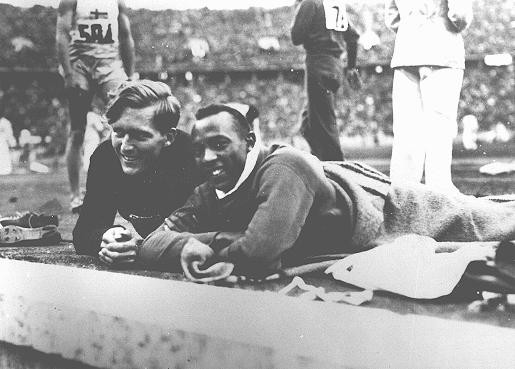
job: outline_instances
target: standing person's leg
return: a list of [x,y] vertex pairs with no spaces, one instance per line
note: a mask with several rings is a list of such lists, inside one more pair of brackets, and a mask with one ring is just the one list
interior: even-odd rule
[[334,96],[339,86],[339,82],[331,78],[306,71],[306,87],[308,103],[307,115],[303,112],[302,131],[304,136],[311,148],[313,154],[323,161],[334,160],[343,160],[343,153],[341,149],[334,105]]
[[495,241],[515,239],[515,202],[498,203],[457,193],[451,194],[434,190],[428,186],[420,184],[392,186],[386,200],[383,214],[384,218],[386,235],[392,236],[410,233],[428,236],[440,241]]
[[[105,111],[110,99],[115,95],[116,91],[128,78],[123,68],[123,63],[118,59],[100,59],[96,61],[93,73],[93,78],[96,82],[94,86],[98,99],[95,100],[98,110]],[[83,154],[84,168],[86,172],[89,167],[89,161],[90,157],[98,145],[103,141],[104,137],[101,137],[101,132],[96,122],[92,122],[92,127],[86,131],[86,137]],[[92,111],[87,113],[90,119],[100,119],[97,113]]]
[[90,108],[92,97],[90,90],[90,81],[92,76],[91,69],[91,65],[93,61],[91,58],[83,58],[72,61],[72,86],[65,91],[68,100],[70,119],[70,127],[66,147],[66,161],[71,193],[71,201],[70,205],[73,212],[77,212],[82,204],[82,197],[80,187],[80,173],[82,166],[82,149],[87,121],[87,113]]
[[90,106],[91,98],[90,93],[79,88],[72,88],[67,92],[69,104],[70,119],[71,121],[69,134],[67,142],[66,155],[66,160],[71,193],[71,207],[74,212],[82,203],[80,187],[80,171],[82,167],[82,149],[84,138],[84,134],[87,121],[87,113]]
[[398,68],[394,70],[393,86],[392,93],[393,127],[394,138],[392,150],[392,156],[390,166],[390,177],[393,182],[420,182],[422,177],[425,153],[425,145],[424,124],[422,112],[422,107],[419,83],[418,67],[411,67],[409,68]]
[[458,191],[452,182],[451,171],[453,141],[457,133],[457,112],[463,76],[463,70],[451,68],[431,67],[426,67],[420,82],[423,104],[427,125],[428,144],[426,150],[425,173],[425,184],[447,191]]

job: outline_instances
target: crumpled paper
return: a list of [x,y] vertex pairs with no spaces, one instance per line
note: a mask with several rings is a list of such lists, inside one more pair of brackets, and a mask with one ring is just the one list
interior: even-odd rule
[[391,242],[367,251],[351,255],[337,262],[326,270],[325,274],[332,274],[333,278],[366,289],[388,291],[413,298],[432,299],[450,294],[461,278],[468,264],[475,260],[486,260],[488,256],[494,256],[493,247],[485,247],[474,244],[466,245],[453,252],[445,253],[435,253],[438,244],[433,238],[417,235],[404,235]]
[[373,296],[373,292],[369,290],[361,291],[330,292],[326,293],[324,288],[306,284],[304,280],[301,277],[297,276],[293,278],[292,282],[278,292],[281,294],[286,295],[294,289],[298,288],[306,292],[299,296],[300,298],[310,300],[316,300],[317,298],[327,302],[345,302],[345,303],[358,306],[371,300]]

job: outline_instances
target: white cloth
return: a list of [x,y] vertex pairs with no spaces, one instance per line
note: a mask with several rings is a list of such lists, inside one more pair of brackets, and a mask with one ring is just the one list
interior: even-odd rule
[[438,243],[430,237],[415,235],[400,236],[391,243],[382,245],[370,250],[349,256],[337,262],[326,270],[325,274],[332,274],[335,279],[366,289],[388,291],[413,298],[431,299],[447,295],[453,290],[461,278],[468,264],[475,260],[486,260],[487,256],[492,256],[494,252],[492,247],[484,247],[477,245],[466,245],[456,251],[448,253],[435,253]]
[[225,193],[219,189],[215,189],[216,195],[220,200],[236,191],[246,179],[247,179],[254,169],[256,165],[260,150],[259,144],[255,144],[253,148],[248,152],[243,171],[234,187],[232,189]]
[[373,292],[369,290],[359,291],[331,292],[325,292],[325,288],[306,284],[302,278],[298,276],[295,276],[290,284],[289,284],[278,292],[280,294],[286,295],[296,288],[306,292],[298,297],[309,300],[321,299],[322,301],[331,302],[344,302],[353,305],[358,306],[371,300],[373,296]]

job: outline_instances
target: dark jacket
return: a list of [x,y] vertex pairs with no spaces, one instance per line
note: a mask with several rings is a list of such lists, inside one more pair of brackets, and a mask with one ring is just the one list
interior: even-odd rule
[[[338,12],[341,12],[339,19],[335,23],[335,29],[328,29],[326,25],[326,17],[323,2],[323,0],[303,0],[297,10],[294,21],[291,28],[291,34],[293,45],[303,45],[308,55],[330,55],[336,58],[340,58],[345,49],[346,42],[357,42],[359,35],[345,16],[340,16],[346,13],[345,5],[340,9],[336,6],[332,9],[334,17],[338,18]],[[338,23],[343,23],[342,25],[338,25]],[[336,30],[340,27],[341,30]]]
[[223,199],[218,199],[213,188],[208,183],[198,186],[184,206],[176,211],[165,220],[165,224],[152,233],[144,242],[140,250],[140,259],[149,266],[167,270],[179,269],[178,262],[182,248],[189,238],[193,237],[210,246],[222,259],[231,261],[247,274],[259,274],[288,265],[294,264],[308,256],[319,254],[342,252],[347,239],[351,236],[351,216],[348,202],[337,196],[335,189],[324,174],[322,163],[312,155],[287,147],[274,146],[261,152],[254,170],[238,190]]
[[145,237],[160,225],[167,216],[182,205],[194,189],[196,178],[196,167],[193,155],[191,140],[187,134],[180,131],[173,144],[163,149],[152,175],[143,179],[130,176],[124,174],[110,141],[101,143],[91,157],[86,186],[86,193],[81,211],[73,233],[73,241],[77,253],[82,254],[96,255],[100,249],[101,239],[104,232],[112,227],[117,212],[132,224],[140,236]]

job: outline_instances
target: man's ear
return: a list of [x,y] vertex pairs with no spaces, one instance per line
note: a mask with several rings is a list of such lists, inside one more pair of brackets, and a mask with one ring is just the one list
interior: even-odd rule
[[176,137],[178,133],[176,128],[171,128],[166,134],[167,142],[166,140],[165,146],[169,146],[174,142]]
[[256,136],[254,132],[252,131],[250,131],[247,135],[246,140],[245,138],[247,145],[247,152],[251,150],[254,146],[256,142]]

